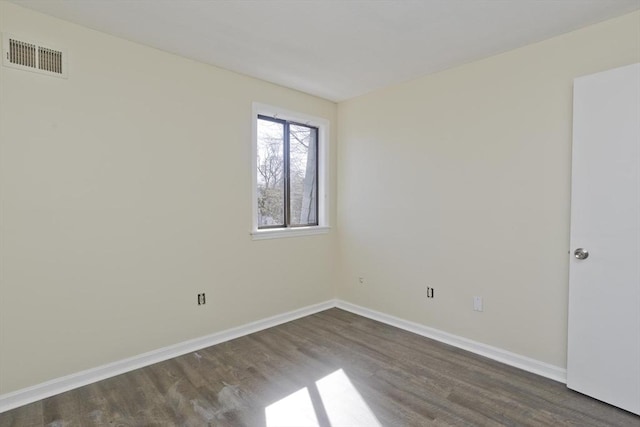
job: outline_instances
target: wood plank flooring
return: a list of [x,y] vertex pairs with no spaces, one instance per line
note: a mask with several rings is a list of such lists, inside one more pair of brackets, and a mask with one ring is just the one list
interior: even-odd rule
[[244,426],[254,427],[279,426],[446,426],[640,426],[639,417],[567,389],[564,385],[493,361],[447,345],[337,309],[331,309],[323,312],[77,389],[0,414],[0,426]]

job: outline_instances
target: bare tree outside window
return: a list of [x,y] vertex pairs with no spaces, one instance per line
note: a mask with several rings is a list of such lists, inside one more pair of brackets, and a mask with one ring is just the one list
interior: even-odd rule
[[282,123],[264,120],[258,120],[257,160],[258,226],[284,226],[285,222],[284,213],[284,127]]
[[318,183],[318,128],[278,119],[259,116],[257,130],[257,150],[258,228],[264,228],[318,225],[318,197],[317,193]]
[[317,129],[296,125],[290,125],[290,152],[291,212],[291,220],[292,224],[317,224],[317,210],[316,206],[317,202]]

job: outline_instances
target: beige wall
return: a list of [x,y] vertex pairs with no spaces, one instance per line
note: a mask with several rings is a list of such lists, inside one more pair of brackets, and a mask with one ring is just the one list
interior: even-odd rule
[[[339,298],[561,367],[565,367],[566,344],[572,107],[572,81],[575,77],[640,61],[640,14],[634,13],[532,45],[350,100],[339,105],[339,161],[338,214],[342,275]],[[472,296],[484,297],[485,312],[472,312]],[[435,299],[426,299],[426,286],[435,287]],[[358,283],[359,276],[365,277],[365,285]]]
[[[250,146],[252,101],[257,101],[335,121],[336,107],[334,103],[145,47],[45,16],[0,1],[0,30],[69,50],[69,76],[66,80],[0,67],[0,264],[0,394],[169,345],[333,298],[335,234],[264,241],[251,241]],[[335,146],[331,146],[331,187],[335,190]],[[196,306],[196,294],[205,291],[208,303],[203,307]],[[332,191],[330,222],[335,222],[335,195]]]

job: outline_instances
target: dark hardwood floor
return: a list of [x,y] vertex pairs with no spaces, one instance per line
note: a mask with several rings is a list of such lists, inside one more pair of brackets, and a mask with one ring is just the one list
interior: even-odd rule
[[429,339],[337,309],[333,309],[80,388],[0,414],[0,426],[252,426],[408,426],[640,426],[639,417],[567,389],[564,385]]

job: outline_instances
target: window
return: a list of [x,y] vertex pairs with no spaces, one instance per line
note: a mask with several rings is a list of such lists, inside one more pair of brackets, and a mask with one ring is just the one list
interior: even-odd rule
[[258,115],[257,122],[257,176],[258,228],[309,226],[317,226],[317,187],[318,183],[317,158],[317,144],[318,128],[285,120]]
[[253,198],[254,214],[253,235],[254,239],[290,236],[326,232],[328,228],[326,222],[326,187],[325,183],[326,149],[325,135],[328,129],[327,120],[302,115],[254,103],[253,126]]

